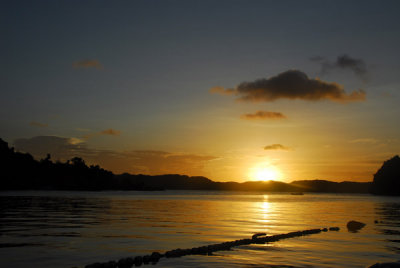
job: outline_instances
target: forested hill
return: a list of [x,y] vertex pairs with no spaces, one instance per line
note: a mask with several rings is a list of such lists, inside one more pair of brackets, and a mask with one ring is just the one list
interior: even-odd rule
[[112,172],[103,169],[98,166],[87,166],[83,159],[76,157],[63,163],[59,162],[53,163],[49,154],[46,158],[39,161],[35,160],[30,154],[26,153],[15,152],[13,148],[9,148],[7,143],[0,139],[0,151],[1,175],[0,190],[7,190],[43,189],[54,190],[100,190],[112,188],[114,181],[114,176]]
[[334,182],[322,180],[313,180],[295,181],[291,183],[286,183],[275,181],[261,182],[263,181],[250,181],[241,183],[235,182],[215,182],[204,177],[191,177],[183,175],[158,175],[154,176],[144,175],[137,175],[124,174],[115,176],[121,185],[127,185],[125,189],[129,188],[129,185],[143,185],[147,187],[154,187],[168,189],[195,190],[220,190],[243,191],[250,191],[285,192],[318,192],[341,193],[368,193],[371,183],[369,182],[360,183],[356,182]]
[[266,182],[252,181],[240,183],[236,182],[216,182],[204,177],[191,177],[184,175],[173,174],[161,175],[137,175],[125,174],[117,175],[96,165],[86,165],[85,161],[79,157],[75,157],[65,162],[53,162],[50,155],[39,161],[34,159],[30,154],[26,153],[15,152],[13,148],[9,148],[7,143],[0,139],[0,153],[1,173],[0,190],[92,190],[96,191],[101,190],[162,190],[166,189],[183,190],[214,190],[274,192],[320,192],[349,193],[367,193],[371,183],[343,182],[339,183],[321,180],[299,181],[288,183],[273,181]]

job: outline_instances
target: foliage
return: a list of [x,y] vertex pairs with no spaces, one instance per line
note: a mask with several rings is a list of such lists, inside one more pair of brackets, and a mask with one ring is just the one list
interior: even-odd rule
[[0,190],[40,189],[63,190],[100,190],[112,188],[113,176],[112,172],[103,169],[98,166],[87,166],[82,158],[76,157],[64,163],[60,162],[55,163],[51,161],[51,156],[48,154],[46,158],[39,161],[35,160],[30,154],[26,153],[14,152],[14,148],[9,148],[7,143],[0,139],[0,150],[1,176],[1,183]]

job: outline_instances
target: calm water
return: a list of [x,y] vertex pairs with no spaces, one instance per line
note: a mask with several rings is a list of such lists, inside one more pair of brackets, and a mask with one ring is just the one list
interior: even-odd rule
[[[225,192],[168,191],[162,192],[0,192],[0,267],[36,267],[49,268],[83,266],[90,263],[114,260],[124,257],[149,254],[154,251],[164,252],[176,248],[188,248],[248,237],[257,232],[276,234],[312,228],[339,226],[341,232],[330,232],[283,240],[271,244],[242,246],[230,251],[221,251],[212,256],[189,256],[171,259],[162,258],[156,266],[163,267],[365,267],[378,261],[392,261],[400,259],[400,198],[363,195],[307,194],[301,196],[286,194],[252,194]],[[350,220],[357,220],[368,224],[359,233],[351,233],[346,230],[346,223]]]

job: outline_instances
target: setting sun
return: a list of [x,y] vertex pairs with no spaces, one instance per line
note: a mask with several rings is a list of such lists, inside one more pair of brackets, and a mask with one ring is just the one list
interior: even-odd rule
[[281,179],[281,173],[276,167],[267,165],[269,166],[257,166],[251,169],[250,174],[250,178],[253,180],[260,181],[279,180]]

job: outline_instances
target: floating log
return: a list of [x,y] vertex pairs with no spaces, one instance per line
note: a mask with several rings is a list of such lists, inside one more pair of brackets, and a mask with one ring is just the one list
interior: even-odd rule
[[261,244],[279,241],[279,240],[284,239],[297,237],[330,231],[339,231],[340,227],[329,227],[331,228],[316,229],[312,229],[268,236],[264,233],[258,233],[249,238],[242,239],[204,246],[187,249],[182,249],[178,248],[173,250],[167,251],[163,254],[154,251],[151,255],[140,256],[125,258],[115,261],[111,261],[103,263],[95,263],[84,266],[86,268],[130,268],[134,265],[139,266],[150,263],[155,264],[163,257],[170,258],[175,258],[190,255],[212,255],[213,252],[220,251],[229,250],[233,247],[252,244]]

